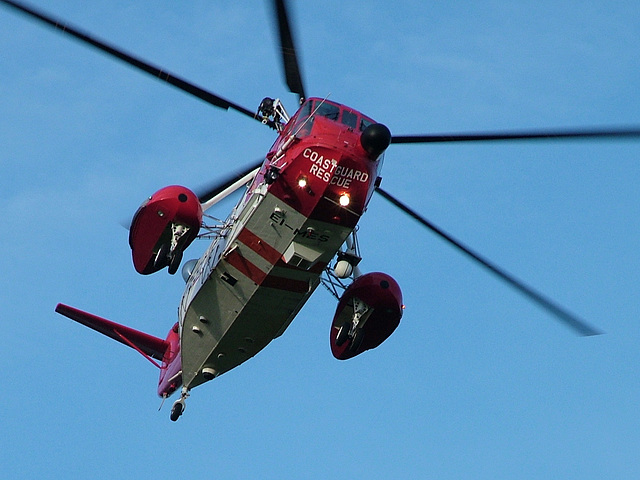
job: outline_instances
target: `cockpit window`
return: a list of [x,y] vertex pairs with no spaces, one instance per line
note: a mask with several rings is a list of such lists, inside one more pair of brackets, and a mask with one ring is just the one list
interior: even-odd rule
[[312,121],[309,117],[311,113],[312,105],[313,101],[307,101],[300,110],[297,115],[294,119],[295,121],[292,127],[291,132],[299,138],[305,137],[309,134],[311,129]]
[[364,118],[361,118],[360,123],[360,131],[364,131],[367,127],[371,125],[373,122],[368,120]]
[[350,129],[361,132],[374,122],[373,121],[339,105],[324,100],[316,99],[308,99],[291,121],[291,127],[287,126],[288,131],[295,135],[298,138],[302,138],[310,134],[314,123],[314,118],[321,116],[335,122],[339,122]]
[[318,105],[316,114],[327,118],[331,120],[337,121],[339,117],[340,109],[338,106],[325,102]]
[[347,126],[351,128],[356,129],[357,125],[357,119],[358,119],[357,115],[347,110],[343,110],[342,117],[342,123]]
[[301,108],[299,112],[299,118],[305,119],[310,115],[312,107],[312,101],[307,101]]

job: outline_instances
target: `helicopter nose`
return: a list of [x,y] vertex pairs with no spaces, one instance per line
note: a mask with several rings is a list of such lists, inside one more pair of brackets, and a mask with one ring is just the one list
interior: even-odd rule
[[386,148],[390,145],[391,139],[391,134],[389,130],[385,125],[378,123],[372,124],[365,128],[360,137],[360,142],[365,151],[369,154],[370,158],[375,159],[386,150]]

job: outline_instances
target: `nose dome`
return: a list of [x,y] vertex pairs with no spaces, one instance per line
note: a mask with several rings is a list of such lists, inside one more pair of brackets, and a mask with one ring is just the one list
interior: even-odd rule
[[374,159],[384,152],[391,142],[391,134],[389,130],[385,125],[378,123],[372,124],[365,128],[360,137],[360,142],[365,151],[369,154],[370,157]]

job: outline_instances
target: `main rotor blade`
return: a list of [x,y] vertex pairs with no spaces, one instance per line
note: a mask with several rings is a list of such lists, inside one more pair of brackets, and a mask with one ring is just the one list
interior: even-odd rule
[[306,98],[301,74],[299,68],[294,42],[287,11],[286,0],[275,0],[274,3],[278,24],[279,35],[284,71],[287,84],[290,91],[299,95],[300,103]]
[[198,193],[198,197],[201,204],[205,204],[210,200],[226,190],[261,166],[265,159],[263,159],[243,169],[228,175],[223,179],[218,181],[214,184],[206,188],[202,193]]
[[603,139],[626,138],[640,138],[640,127],[614,127],[608,128],[552,130],[541,130],[504,132],[464,133],[420,135],[393,136],[391,142],[397,144],[422,143],[444,143],[467,142],[523,140],[576,139]]
[[49,15],[18,2],[11,0],[0,0],[0,2],[28,16],[77,39],[83,43],[94,47],[101,51],[157,78],[162,81],[217,107],[225,109],[232,109],[259,121],[253,112],[241,106],[231,102],[215,94],[149,63],[133,56],[88,34]]
[[602,333],[592,327],[572,313],[562,307],[527,285],[477,253],[429,221],[381,188],[377,186],[376,191],[382,195],[385,199],[429,229],[462,252],[497,276],[524,295],[532,301],[545,309],[579,334],[585,336],[597,335]]

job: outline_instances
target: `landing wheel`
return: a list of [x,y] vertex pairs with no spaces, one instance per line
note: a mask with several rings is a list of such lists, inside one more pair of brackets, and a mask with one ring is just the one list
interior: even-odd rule
[[171,411],[170,419],[175,422],[183,414],[185,406],[185,402],[189,395],[189,389],[183,386],[180,399],[176,400],[174,404]]
[[338,347],[342,346],[348,339],[348,335],[351,328],[351,323],[349,322],[345,322],[340,328],[336,336],[336,340],[335,342]]
[[179,267],[183,257],[183,252],[178,250],[176,250],[170,260],[168,269],[168,273],[172,275],[176,273]]
[[168,263],[168,257],[170,250],[170,246],[167,244],[163,244],[159,249],[154,260],[154,268],[159,269],[164,268]]
[[178,419],[182,414],[184,410],[184,404],[181,400],[177,400],[174,404],[172,408],[170,417],[171,421],[177,421]]
[[356,329],[351,340],[351,344],[349,346],[349,351],[352,352],[356,352],[360,347],[362,343],[364,336],[364,332],[361,328],[357,328],[359,329]]

